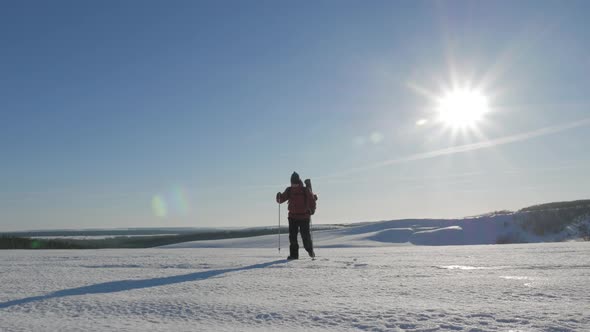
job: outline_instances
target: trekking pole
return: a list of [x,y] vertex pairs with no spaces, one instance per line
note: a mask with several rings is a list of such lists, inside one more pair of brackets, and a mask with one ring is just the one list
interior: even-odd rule
[[278,203],[278,250],[280,255],[281,245],[281,240],[280,236],[281,232],[280,226],[281,214],[280,203]]
[[315,260],[315,245],[313,239],[313,228],[312,219],[310,215],[310,238],[312,245],[312,249],[314,253],[314,257],[313,257]]

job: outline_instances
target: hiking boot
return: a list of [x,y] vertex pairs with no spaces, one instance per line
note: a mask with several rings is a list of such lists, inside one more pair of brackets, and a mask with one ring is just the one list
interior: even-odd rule
[[296,260],[299,258],[294,256],[293,256],[289,256],[288,255],[287,260]]
[[308,253],[311,258],[315,258],[315,254],[313,250],[309,251]]

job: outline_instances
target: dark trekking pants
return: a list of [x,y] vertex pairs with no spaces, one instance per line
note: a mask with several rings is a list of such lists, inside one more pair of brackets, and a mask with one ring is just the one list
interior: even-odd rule
[[290,252],[290,256],[294,258],[298,258],[299,254],[298,253],[299,248],[298,241],[298,234],[299,228],[301,231],[301,236],[303,241],[303,245],[306,251],[309,253],[313,251],[313,248],[310,231],[310,220],[298,220],[289,218],[289,232]]

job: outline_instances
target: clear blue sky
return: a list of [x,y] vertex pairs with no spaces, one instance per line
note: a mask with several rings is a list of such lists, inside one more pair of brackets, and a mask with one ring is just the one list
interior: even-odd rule
[[[320,197],[315,224],[417,217],[457,217],[551,201],[589,198],[590,188],[588,145],[590,141],[590,1],[166,1],[5,1],[0,4],[0,231],[29,229],[186,226],[209,227],[276,225],[277,217],[276,192],[286,188],[292,170],[312,179]],[[474,129],[454,130],[435,120],[436,99],[455,83],[476,87],[487,97],[490,110]]]

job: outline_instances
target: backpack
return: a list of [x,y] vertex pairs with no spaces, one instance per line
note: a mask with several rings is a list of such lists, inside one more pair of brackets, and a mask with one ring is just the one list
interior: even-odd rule
[[315,203],[316,196],[306,187],[301,186],[297,188],[299,189],[294,189],[291,187],[288,188],[289,202],[289,211],[296,215],[314,215],[316,208],[316,201]]

